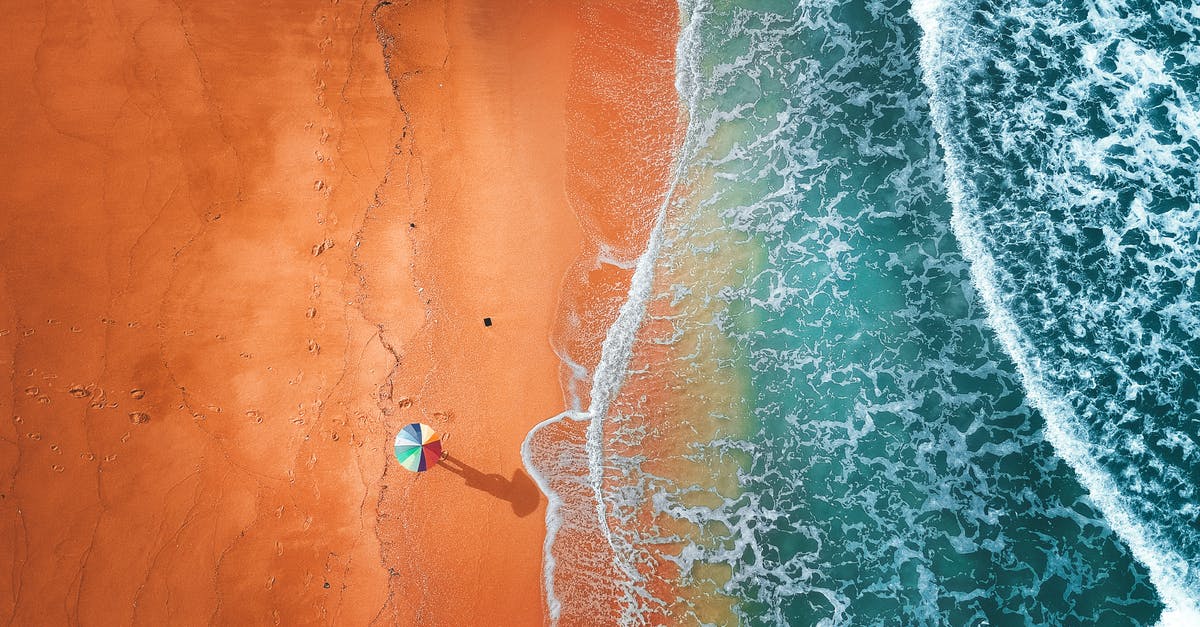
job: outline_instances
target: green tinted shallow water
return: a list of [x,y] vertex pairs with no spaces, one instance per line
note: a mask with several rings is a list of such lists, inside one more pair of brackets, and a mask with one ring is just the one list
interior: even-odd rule
[[596,607],[618,606],[621,624],[872,625],[1144,625],[1184,615],[1199,595],[1200,509],[1196,497],[1200,308],[1195,275],[1200,266],[1200,117],[1194,95],[1200,16],[1170,1],[1155,4],[950,1],[936,9],[900,2],[697,2],[685,2],[678,85],[691,113],[678,188],[606,342],[589,409],[546,421],[527,440],[526,460],[549,493],[547,582],[562,616],[586,622]]
[[[749,369],[752,436],[718,444],[748,454],[740,497],[702,514],[721,522],[732,531],[706,543],[707,558],[734,566],[727,591],[741,600],[737,610],[743,624],[993,624],[1149,624],[1162,610],[1144,571],[1088,501],[1074,474],[1042,437],[1043,417],[1025,403],[1025,390],[989,328],[952,231],[942,162],[917,59],[921,33],[903,2],[715,2],[690,8],[699,30],[700,79],[692,133],[705,146],[688,162],[688,178],[704,181],[683,204],[739,236],[715,255],[700,250],[712,237],[701,228],[681,229],[660,264],[699,264],[691,293],[722,303],[715,319],[677,320],[676,325],[713,325],[734,342]],[[762,265],[737,273],[722,263],[742,263],[751,246]]]

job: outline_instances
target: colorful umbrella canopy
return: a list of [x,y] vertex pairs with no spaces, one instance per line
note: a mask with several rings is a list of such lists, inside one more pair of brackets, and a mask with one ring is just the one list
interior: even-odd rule
[[422,423],[412,423],[402,428],[397,435],[394,442],[395,454],[401,465],[407,469],[416,472],[422,472],[434,466],[440,459],[442,451],[441,436],[429,426]]

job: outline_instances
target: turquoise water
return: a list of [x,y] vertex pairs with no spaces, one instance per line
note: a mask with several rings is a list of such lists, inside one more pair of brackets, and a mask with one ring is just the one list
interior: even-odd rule
[[[1195,609],[1200,551],[1196,482],[1199,229],[1196,102],[1198,13],[1177,3],[962,3],[918,7],[919,27],[907,2],[781,4],[715,2],[695,9],[702,40],[699,116],[710,118],[720,137],[689,164],[720,176],[701,205],[765,250],[766,268],[718,291],[728,304],[730,332],[750,358],[756,433],[743,447],[755,460],[742,477],[743,496],[718,514],[735,530],[736,574],[730,585],[746,624],[1148,624],[1158,619],[1164,600],[1172,610]],[[934,89],[934,125],[925,78]]]
[[1164,623],[1200,625],[1200,509],[1195,489],[1199,473],[1200,295],[1195,277],[1200,266],[1200,136],[1197,88],[1200,75],[1200,8],[1192,3],[1099,1],[1090,3],[999,6],[988,3],[930,3],[915,12],[925,29],[924,74],[933,92],[933,118],[945,145],[956,234],[969,260],[995,330],[1019,368],[1030,400],[1047,418],[1046,436],[1074,470],[1105,518],[1144,566],[1167,610]]
[[[592,490],[577,489],[564,530],[603,522],[608,553],[556,544],[559,568],[606,573],[620,591],[623,624],[702,622],[705,599],[734,598],[729,621],[749,625],[1122,625],[1191,624],[1200,592],[1200,446],[1200,285],[1200,117],[1194,116],[1200,79],[1200,11],[1179,3],[1057,2],[737,2],[685,2],[679,88],[691,115],[676,192],[663,216],[661,239],[645,257],[649,319],[632,345],[589,443]],[[705,399],[678,420],[736,425],[690,447],[698,459],[737,460],[737,494],[727,491],[706,503],[693,497],[709,487],[652,470],[654,453],[638,449],[661,418],[646,392],[657,378],[676,397]],[[679,566],[684,610],[649,583],[660,555]],[[697,375],[706,352],[698,348],[656,363],[656,346],[724,345],[717,375]],[[695,523],[695,533],[643,523],[647,514]],[[728,575],[700,592],[704,564],[725,565]],[[586,486],[583,437],[576,438],[576,486]]]
[[1043,436],[1045,418],[1028,404],[1021,380],[991,329],[952,228],[943,162],[918,58],[922,34],[905,3],[717,3],[696,9],[703,36],[702,116],[723,116],[737,130],[727,149],[705,152],[692,166],[724,174],[705,206],[766,250],[766,269],[718,291],[728,302],[734,336],[751,358],[756,434],[745,446],[755,460],[742,478],[745,494],[719,514],[736,530],[736,574],[731,585],[744,624],[1143,624],[1155,621],[1161,609],[1148,576],[1087,497],[1075,474]]

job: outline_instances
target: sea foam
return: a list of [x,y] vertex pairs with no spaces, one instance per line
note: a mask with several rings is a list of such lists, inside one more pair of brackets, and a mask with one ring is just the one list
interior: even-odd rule
[[1188,588],[1190,566],[1187,559],[1172,550],[1134,512],[1109,473],[1097,462],[1078,416],[1059,390],[1043,376],[1043,365],[1031,343],[1004,302],[997,284],[998,268],[981,235],[983,227],[973,215],[977,201],[973,196],[957,146],[952,142],[946,103],[939,97],[943,64],[953,63],[956,57],[947,50],[947,42],[958,35],[955,19],[948,19],[956,4],[943,0],[917,0],[910,11],[924,32],[920,54],[923,77],[930,92],[931,117],[941,140],[947,172],[947,192],[953,206],[952,228],[970,267],[973,282],[988,312],[988,322],[1016,366],[1031,402],[1044,414],[1046,436],[1060,456],[1073,468],[1092,500],[1114,530],[1129,547],[1135,558],[1144,565],[1165,606],[1160,624],[1169,627],[1200,624],[1200,591]]
[[[615,567],[634,582],[640,576],[628,562],[609,527],[607,508],[604,492],[604,425],[610,406],[620,391],[634,348],[635,341],[653,291],[655,268],[663,241],[665,223],[687,160],[681,157],[673,163],[674,172],[657,213],[644,251],[635,262],[628,292],[602,344],[600,359],[593,373],[588,408],[583,411],[566,411],[539,423],[527,435],[522,445],[522,459],[531,476],[548,499],[543,561],[543,582],[551,623],[556,625],[561,615],[562,601],[555,592],[555,570],[557,563],[552,550],[563,524],[561,513],[563,501],[551,486],[550,479],[538,466],[534,442],[538,433],[552,425],[568,420],[588,423],[586,447],[589,482],[594,500],[596,523],[612,552]],[[685,115],[695,107],[696,35],[702,9],[701,0],[695,4],[681,4],[682,26],[676,49],[676,86]],[[625,266],[612,260],[603,247],[596,262]],[[681,152],[687,154],[692,132],[688,127]],[[576,377],[580,366],[568,361]]]

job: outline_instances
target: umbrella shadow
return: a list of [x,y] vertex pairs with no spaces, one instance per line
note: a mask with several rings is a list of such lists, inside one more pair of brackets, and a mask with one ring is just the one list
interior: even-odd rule
[[531,478],[521,469],[515,470],[511,479],[507,479],[499,474],[484,473],[465,463],[452,455],[448,455],[437,465],[464,478],[467,487],[483,491],[510,503],[513,513],[520,517],[526,516],[535,510],[540,499],[540,492]]

